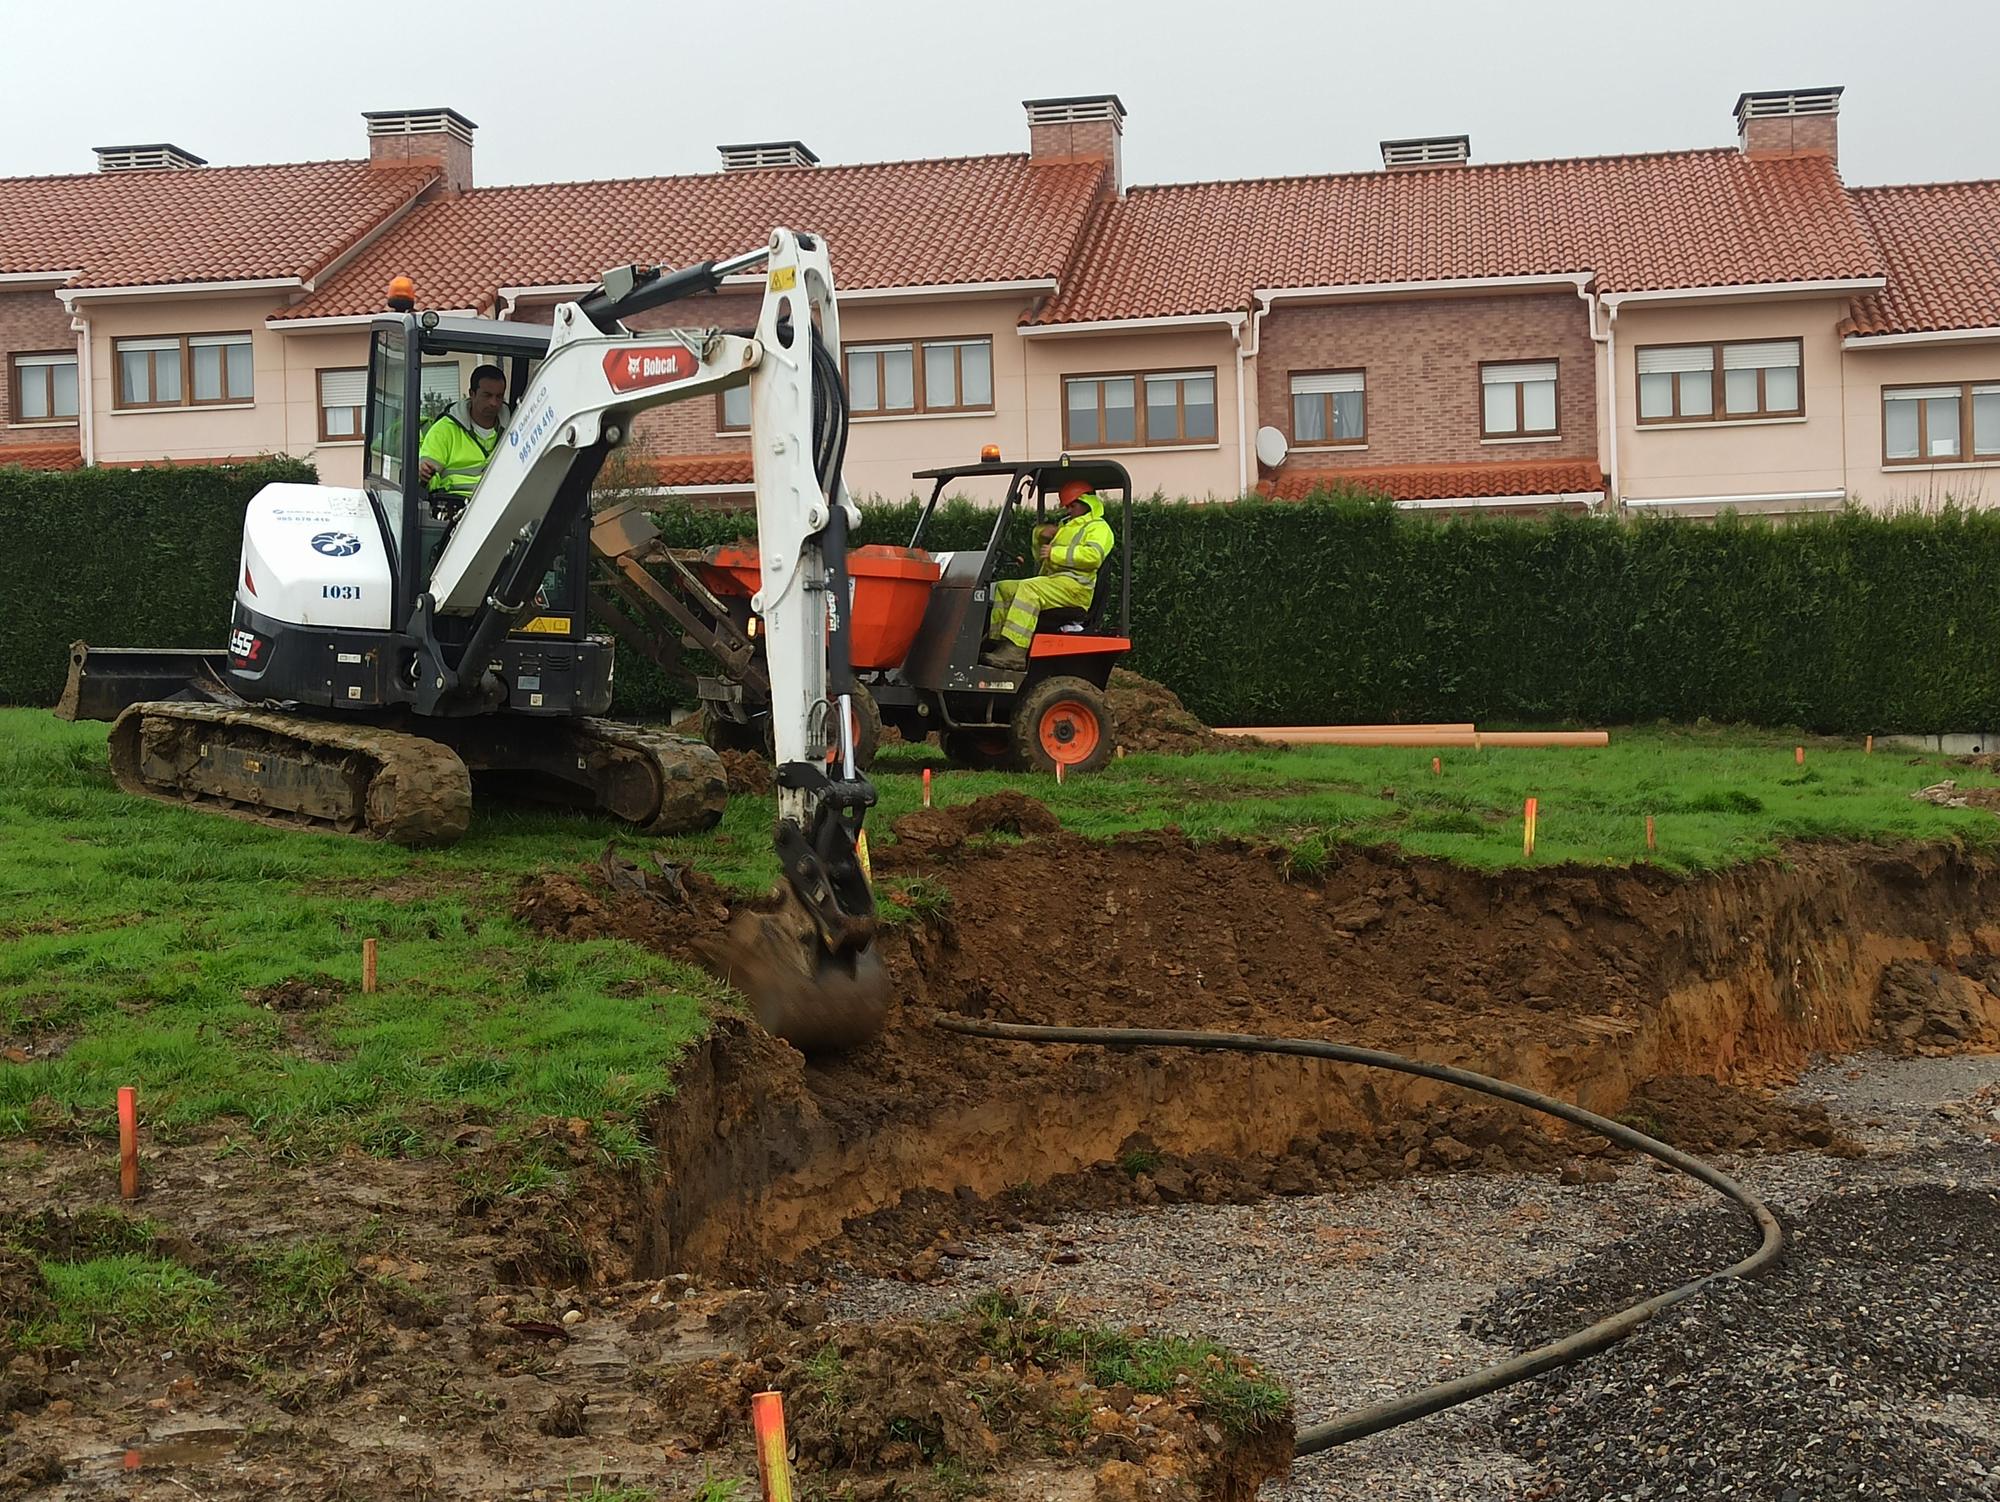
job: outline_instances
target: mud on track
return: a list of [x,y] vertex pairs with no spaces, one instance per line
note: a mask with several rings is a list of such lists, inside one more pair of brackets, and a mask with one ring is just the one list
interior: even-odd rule
[[[1799,1143],[1838,1148],[1832,1129],[1726,1088],[1790,1073],[1814,1051],[1841,1052],[1883,1031],[1912,1049],[2000,1038],[2000,995],[1984,983],[1999,943],[2000,867],[1937,848],[1819,847],[1696,881],[1635,869],[1483,873],[1357,849],[1306,881],[1270,851],[1157,834],[1097,845],[1059,834],[1001,846],[940,840],[926,823],[915,868],[885,859],[882,884],[932,875],[951,893],[943,912],[895,931],[884,946],[899,997],[884,1037],[846,1057],[814,1065],[751,1029],[725,1024],[685,1065],[680,1094],[654,1121],[662,1168],[638,1231],[638,1270],[741,1276],[828,1259],[928,1276],[965,1222],[1003,1222],[1080,1204],[1235,1199],[1323,1190],[1422,1169],[1556,1164],[1585,1177],[1602,1140],[1557,1137],[1503,1106],[1474,1105],[1431,1083],[1293,1059],[985,1044],[938,1032],[925,1021],[937,1009],[1005,1021],[1179,1027],[1331,1038],[1462,1065],[1668,1129],[1695,1148]],[[518,912],[553,934],[618,935],[689,954],[726,905],[710,890],[685,903],[561,874],[525,888]],[[948,812],[992,828],[993,809]]]

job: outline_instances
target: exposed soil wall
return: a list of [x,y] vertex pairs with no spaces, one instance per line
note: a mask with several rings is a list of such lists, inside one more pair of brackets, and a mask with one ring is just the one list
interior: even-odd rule
[[[944,877],[952,898],[943,915],[895,933],[885,947],[900,998],[884,1037],[845,1058],[813,1065],[744,1024],[724,1026],[684,1065],[680,1095],[655,1118],[660,1166],[636,1249],[640,1271],[744,1272],[797,1259],[863,1218],[927,1196],[980,1201],[1124,1158],[1264,1160],[1263,1184],[1310,1186],[1332,1165],[1370,1158],[1411,1168],[1504,1155],[1523,1143],[1518,1126],[1469,1125],[1454,1093],[1425,1081],[1295,1059],[997,1045],[945,1035],[925,1023],[936,1009],[1009,1021],[1191,1027],[1333,1038],[1436,1059],[1515,1080],[1615,1116],[1642,1083],[1666,1075],[1753,1082],[1796,1069],[1811,1052],[1849,1050],[1877,1031],[1877,996],[1886,997],[1884,1034],[1910,1049],[2000,1036],[2000,997],[1983,982],[2000,941],[2000,867],[1941,848],[1818,847],[1691,882],[1644,870],[1478,872],[1357,850],[1308,883],[1267,852],[1152,835],[1101,846],[1064,836],[954,854]],[[646,898],[608,891],[587,930],[663,938]]]

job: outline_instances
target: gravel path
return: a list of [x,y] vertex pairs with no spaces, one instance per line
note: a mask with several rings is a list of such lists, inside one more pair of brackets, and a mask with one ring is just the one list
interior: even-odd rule
[[[1363,1498],[1373,1502],[1474,1502],[1504,1498],[1627,1499],[1741,1497],[1780,1502],[1857,1497],[2000,1499],[2000,1142],[2000,1055],[1933,1060],[1857,1059],[1813,1071],[1797,1093],[1824,1104],[1870,1152],[1860,1161],[1804,1153],[1739,1159],[1728,1165],[1786,1217],[1796,1248],[1770,1275],[1695,1299],[1594,1361],[1305,1462],[1262,1494],[1270,1502]],[[1690,1181],[1649,1164],[1632,1164],[1610,1184],[1563,1187],[1549,1177],[1466,1175],[1411,1180],[1359,1194],[1073,1217],[1055,1226],[980,1239],[946,1279],[927,1286],[857,1280],[839,1294],[837,1313],[862,1317],[943,1311],[994,1285],[1060,1302],[1074,1318],[1210,1335],[1257,1359],[1291,1386],[1306,1421],[1465,1372],[1741,1255],[1755,1243],[1745,1218]]]

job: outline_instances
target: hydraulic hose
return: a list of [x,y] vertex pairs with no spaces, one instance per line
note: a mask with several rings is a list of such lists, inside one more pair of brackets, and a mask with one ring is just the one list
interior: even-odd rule
[[1376,1050],[1316,1040],[1184,1030],[1040,1026],[984,1022],[939,1013],[933,1020],[942,1029],[972,1037],[1043,1044],[1096,1045],[1118,1048],[1153,1047],[1284,1054],[1327,1059],[1418,1076],[1504,1100],[1581,1126],[1698,1179],[1747,1210],[1762,1235],[1758,1250],[1742,1260],[1622,1310],[1573,1333],[1467,1375],[1400,1398],[1346,1411],[1299,1431],[1294,1456],[1309,1455],[1393,1428],[1601,1352],[1632,1333],[1655,1315],[1698,1294],[1716,1281],[1750,1276],[1769,1266],[1785,1248],[1784,1232],[1770,1208],[1731,1177],[1702,1160],[1618,1122],[1522,1086],[1469,1071]]

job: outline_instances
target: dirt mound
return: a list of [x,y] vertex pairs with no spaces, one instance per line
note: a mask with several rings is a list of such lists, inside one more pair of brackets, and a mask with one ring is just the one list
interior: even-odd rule
[[1242,748],[1246,743],[1236,738],[1219,736],[1186,709],[1176,695],[1166,686],[1122,668],[1115,668],[1109,678],[1107,695],[1115,737],[1128,752],[1179,754]]
[[342,984],[337,978],[323,974],[317,974],[309,978],[292,977],[272,985],[247,991],[244,999],[252,1004],[281,1012],[312,1012],[321,1010],[338,1002],[343,994]]
[[884,854],[893,856],[891,864],[944,858],[958,851],[971,836],[1003,832],[1023,838],[1060,833],[1060,823],[1054,813],[1038,800],[1014,790],[1005,790],[981,797],[968,804],[919,809],[896,820],[891,827],[896,838],[894,848],[884,847]]
[[1632,1097],[1622,1117],[1625,1122],[1682,1150],[1699,1154],[1753,1151],[1776,1152],[1816,1149],[1856,1155],[1861,1150],[1832,1124],[1823,1105],[1784,1100],[1702,1076],[1676,1075],[1649,1080]]
[[[828,1324],[817,1304],[792,1301],[764,1309],[754,1295],[735,1297],[709,1317],[711,1327],[741,1325],[742,1351],[666,1372],[657,1400],[685,1443],[705,1451],[744,1443],[752,1395],[773,1389],[785,1393],[788,1430],[801,1472],[854,1497],[925,1496],[941,1471],[977,1478],[1010,1460],[1052,1459],[1098,1472],[1094,1497],[1143,1497],[1165,1502],[1248,1502],[1262,1482],[1289,1467],[1293,1425],[1287,1404],[1270,1412],[1274,1388],[1242,1362],[1210,1355],[1169,1376],[1159,1392],[1135,1391],[1116,1367],[1120,1348],[1167,1354],[1173,1349],[1126,1333],[1074,1330],[1040,1309],[1003,1294],[988,1297],[956,1319],[938,1323]],[[1105,1472],[1114,1481],[1129,1479],[1131,1491],[1106,1489]]]
[[2000,1043],[2000,961],[1990,956],[1969,956],[1955,968],[1922,960],[1898,960],[1887,967],[1882,976],[1876,1002],[1876,1024],[1878,1036],[1891,1048],[1905,1054],[1939,1054],[1961,1051],[1969,1045]]
[[512,916],[538,933],[567,939],[618,938],[681,958],[700,959],[699,944],[719,933],[730,915],[730,901],[723,889],[696,869],[669,865],[656,851],[650,871],[608,849],[598,862],[580,873],[548,872],[526,879],[517,890]]
[[730,795],[771,793],[776,785],[773,764],[760,753],[743,750],[723,750],[718,753],[723,765]]

